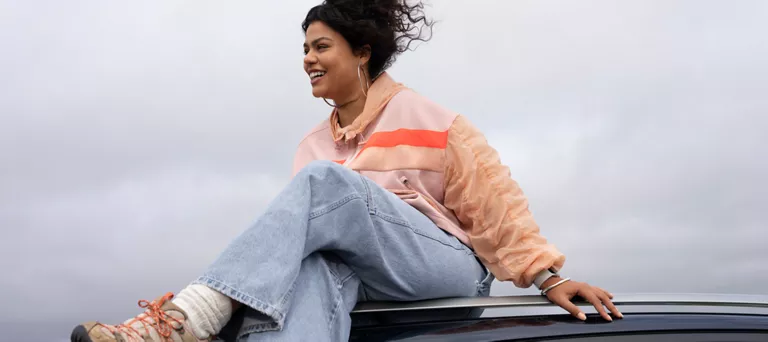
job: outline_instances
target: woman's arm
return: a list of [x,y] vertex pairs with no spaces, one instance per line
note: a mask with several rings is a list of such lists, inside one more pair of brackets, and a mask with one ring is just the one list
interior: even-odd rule
[[601,304],[605,304],[614,315],[621,317],[620,313],[611,302],[612,295],[605,291],[587,284],[573,281],[560,282],[559,276],[548,277],[547,269],[559,270],[564,266],[565,256],[540,235],[538,226],[529,210],[527,199],[518,185],[511,177],[509,168],[502,164],[496,150],[489,146],[484,135],[463,116],[459,116],[450,128],[446,153],[445,184],[445,196],[444,205],[455,213],[466,230],[477,255],[499,280],[513,282],[517,287],[528,288],[535,282],[543,289],[557,285],[545,294],[548,298],[580,319],[585,319],[584,314],[570,301],[574,296],[579,295],[590,301],[606,320],[612,320]]
[[463,116],[459,116],[453,124],[449,132],[446,154],[445,187],[445,196],[444,205],[455,213],[467,232],[475,252],[500,281],[512,281],[518,287],[529,288],[538,274],[550,268],[562,269],[566,257],[540,235],[539,228],[528,208],[528,201],[519,186],[511,177],[509,168],[501,163],[497,151],[487,144],[485,136]]

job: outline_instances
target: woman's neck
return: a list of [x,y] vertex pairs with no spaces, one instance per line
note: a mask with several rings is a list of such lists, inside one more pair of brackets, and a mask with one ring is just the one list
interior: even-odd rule
[[356,118],[362,113],[366,102],[366,97],[361,96],[356,99],[343,105],[337,109],[338,111],[339,123],[341,127],[345,127],[353,123]]

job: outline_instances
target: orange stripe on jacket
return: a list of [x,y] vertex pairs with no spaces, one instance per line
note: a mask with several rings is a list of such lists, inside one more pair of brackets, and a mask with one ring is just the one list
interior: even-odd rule
[[407,129],[397,129],[399,130],[384,132],[377,132],[371,135],[363,148],[358,154],[355,160],[359,159],[368,148],[391,148],[399,146],[406,146],[428,148],[435,148],[443,150],[446,148],[448,141],[448,131],[419,130]]
[[417,147],[429,147],[442,149],[446,148],[448,141],[448,131],[417,130],[407,129],[398,129],[398,130],[387,132],[377,132],[371,135],[366,144],[365,148],[372,147],[392,147],[402,145],[407,145]]

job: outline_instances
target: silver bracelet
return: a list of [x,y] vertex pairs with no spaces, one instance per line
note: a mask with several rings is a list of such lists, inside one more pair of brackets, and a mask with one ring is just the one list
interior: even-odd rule
[[546,288],[541,290],[541,295],[546,296],[547,292],[562,284],[571,280],[571,278],[565,278],[550,286]]

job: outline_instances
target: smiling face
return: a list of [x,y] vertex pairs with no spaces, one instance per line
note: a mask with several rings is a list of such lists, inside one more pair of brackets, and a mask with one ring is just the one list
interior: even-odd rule
[[307,28],[304,45],[304,70],[309,76],[312,87],[313,96],[331,99],[338,103],[343,103],[358,96],[362,92],[361,83],[358,77],[358,65],[362,63],[364,71],[368,58],[367,54],[355,54],[348,42],[338,33],[321,21],[315,21]]

